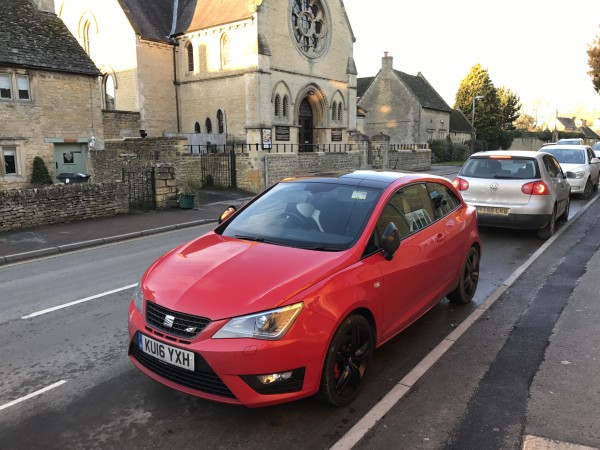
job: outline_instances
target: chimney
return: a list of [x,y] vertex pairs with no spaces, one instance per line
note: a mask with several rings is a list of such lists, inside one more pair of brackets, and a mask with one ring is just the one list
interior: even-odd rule
[[393,68],[393,58],[392,56],[388,56],[388,52],[386,51],[384,52],[384,56],[382,59],[382,69],[387,69],[392,70]]

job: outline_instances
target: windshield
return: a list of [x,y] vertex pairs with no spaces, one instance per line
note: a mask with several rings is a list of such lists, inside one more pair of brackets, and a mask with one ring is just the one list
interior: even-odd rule
[[510,179],[531,179],[540,177],[537,166],[536,160],[532,158],[511,158],[494,159],[487,157],[470,158],[465,164],[460,174],[466,177],[477,178]]
[[279,183],[261,197],[233,217],[220,232],[224,236],[288,246],[327,251],[336,251],[350,248],[359,237],[381,193],[380,189],[339,184],[334,182],[318,182],[299,181],[287,183]]
[[585,164],[585,151],[580,149],[570,149],[544,148],[544,152],[552,154],[561,164]]

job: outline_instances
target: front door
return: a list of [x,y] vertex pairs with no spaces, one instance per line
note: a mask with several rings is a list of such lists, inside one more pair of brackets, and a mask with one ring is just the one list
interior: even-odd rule
[[54,148],[55,170],[56,170],[55,177],[63,173],[78,173],[87,174],[87,144],[55,144]]
[[304,152],[308,152],[312,151],[313,137],[313,116],[312,109],[307,99],[305,99],[300,103],[299,120],[299,151]]

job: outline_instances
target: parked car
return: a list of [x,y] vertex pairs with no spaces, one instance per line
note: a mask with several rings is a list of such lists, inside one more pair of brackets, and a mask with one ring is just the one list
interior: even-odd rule
[[592,146],[592,150],[595,152],[595,156],[599,158],[600,158],[600,141],[598,142],[597,142]]
[[317,394],[330,405],[347,405],[357,396],[367,375],[374,349],[401,332],[446,296],[459,303],[469,303],[477,289],[481,249],[475,208],[466,205],[448,180],[431,175],[359,171],[336,178],[285,179],[234,212],[231,207],[214,230],[173,250],[156,261],[145,272],[129,306],[129,356],[136,367],[155,380],[177,390],[210,400],[253,407],[281,403]]
[[480,224],[489,226],[537,230],[539,238],[546,239],[554,234],[557,219],[567,220],[570,206],[570,186],[558,162],[552,155],[542,152],[520,151],[489,151],[474,154],[467,160],[453,183],[467,203],[476,207]]
[[584,139],[580,138],[568,138],[564,139],[559,139],[556,144],[559,145],[583,145],[585,144]]
[[579,194],[584,198],[589,198],[592,193],[598,190],[600,178],[600,161],[589,146],[569,145],[556,145],[558,146],[540,149],[540,151],[546,152],[552,154],[559,162],[568,179],[573,194]]

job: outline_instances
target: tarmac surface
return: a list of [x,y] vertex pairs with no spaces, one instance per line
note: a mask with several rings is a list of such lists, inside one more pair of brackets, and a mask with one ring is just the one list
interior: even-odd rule
[[[581,255],[570,263],[577,270],[565,270],[564,279],[555,286],[568,285],[572,288],[565,291],[564,304],[556,306],[556,323],[548,332],[547,345],[542,345],[540,361],[532,370],[533,381],[527,393],[527,425],[524,429],[522,448],[528,450],[569,450],[600,449],[600,326],[600,251],[598,242],[600,238],[600,197],[595,196],[594,200],[568,223],[581,221],[587,225],[584,237],[573,238],[573,233],[561,232],[550,240],[547,250],[554,246],[566,249],[565,258],[571,253]],[[18,231],[0,232],[0,265],[30,259],[192,226],[214,222],[229,205],[240,205],[253,197],[251,193],[229,190],[217,191],[201,191],[199,205],[192,209],[173,209],[151,212],[133,212],[127,215],[46,226]],[[431,173],[445,175],[456,171],[456,167],[437,166],[432,168]],[[528,276],[529,271],[523,270],[514,277],[513,282]],[[381,422],[393,420],[395,410],[391,410]],[[585,245],[585,251],[578,251]]]

